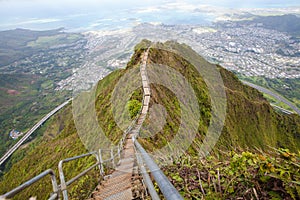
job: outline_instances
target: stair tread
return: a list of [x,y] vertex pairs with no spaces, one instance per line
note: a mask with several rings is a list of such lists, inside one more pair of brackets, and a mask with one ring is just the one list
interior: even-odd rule
[[143,89],[144,91],[145,101],[143,105],[142,112],[139,117],[129,134],[126,137],[124,149],[122,153],[121,158],[118,165],[113,173],[111,173],[110,177],[97,186],[96,190],[92,194],[92,199],[97,200],[129,200],[133,199],[132,188],[133,181],[134,179],[133,174],[136,174],[136,168],[134,171],[135,155],[134,143],[132,140],[132,136],[137,135],[146,117],[148,111],[150,99],[150,90],[147,76],[146,67],[147,63],[148,51],[144,55],[141,67],[140,66]]

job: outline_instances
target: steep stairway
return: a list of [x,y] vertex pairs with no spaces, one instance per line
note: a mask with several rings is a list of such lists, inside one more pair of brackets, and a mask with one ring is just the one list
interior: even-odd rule
[[144,92],[142,109],[140,114],[136,122],[129,133],[126,138],[124,149],[119,163],[114,172],[105,180],[98,185],[94,191],[91,196],[91,200],[125,200],[140,199],[144,199],[145,194],[146,193],[140,190],[145,190],[142,183],[141,178],[136,161],[135,151],[134,144],[132,138],[138,134],[141,127],[146,117],[149,108],[150,96],[150,89],[146,70],[149,48],[143,55],[142,63],[140,67],[140,73],[142,78],[143,90]]

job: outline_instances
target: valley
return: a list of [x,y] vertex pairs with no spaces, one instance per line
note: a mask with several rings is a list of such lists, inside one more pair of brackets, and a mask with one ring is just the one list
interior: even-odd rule
[[[297,152],[299,148],[300,117],[296,115],[287,115],[276,112],[260,92],[241,83],[234,74],[218,65],[211,64],[201,57],[189,47],[172,41],[164,43],[158,43],[150,48],[147,66],[158,64],[158,66],[166,65],[181,74],[191,85],[197,98],[197,103],[200,109],[201,117],[196,123],[198,124],[196,135],[187,150],[178,155],[161,154],[156,160],[177,190],[185,199],[196,198],[254,198],[259,195],[265,198],[273,198],[278,197],[295,199],[299,197],[298,189],[299,173],[298,163],[300,158]],[[5,174],[0,182],[0,193],[7,191],[41,172],[46,169],[53,168],[57,173],[57,164],[60,160],[88,152],[76,127],[71,105],[59,111],[46,125],[43,138],[39,141],[34,141],[29,148],[15,152],[20,155],[22,151],[28,155],[13,164],[10,171]],[[170,143],[178,132],[180,125],[181,111],[191,105],[185,104],[180,104],[180,98],[165,86],[151,82],[151,98],[149,103],[150,107],[156,104],[162,105],[166,110],[165,124],[158,132],[149,134],[152,119],[147,115],[140,133],[143,137],[137,139],[148,152],[158,152],[166,146],[170,149],[175,149],[180,146]],[[114,118],[113,105],[110,99],[119,80],[131,70],[138,69],[142,60],[142,56],[150,41],[144,40],[135,47],[135,51],[125,69],[116,70],[97,83],[96,88],[82,97],[92,96],[96,98],[95,105],[97,120],[107,137],[112,143],[116,144],[121,140],[123,133]],[[212,113],[211,95],[207,85],[212,83],[206,81],[198,74],[196,67],[172,50],[180,51],[198,60],[200,65],[208,68],[216,66],[222,77],[227,98],[227,113],[224,126],[219,139],[209,155],[200,154],[201,150],[201,144],[207,135]],[[90,193],[98,182],[98,173],[95,169],[69,188],[70,198],[88,198]],[[33,196],[43,198],[51,192],[51,184],[44,182],[25,190],[17,199]],[[86,158],[68,164],[65,169],[67,177],[73,177],[89,163],[94,159]],[[130,100],[131,104],[129,112],[134,113],[144,95],[140,87],[131,92]],[[87,143],[97,145],[102,144],[94,141],[97,136],[97,132],[87,131],[85,137],[91,139]],[[171,163],[164,165],[161,161],[171,159]],[[160,77],[160,74],[154,74],[149,78]],[[148,66],[148,74],[153,73]]]
[[[171,166],[160,166],[172,183],[184,198],[231,199],[240,198],[253,199],[257,197],[299,199],[299,177],[300,119],[298,113],[300,106],[300,64],[299,15],[267,16],[245,15],[236,15],[237,20],[218,21],[208,25],[188,24],[139,23],[127,29],[97,30],[78,33],[66,31],[62,28],[45,31],[18,29],[0,32],[0,156],[15,144],[25,142],[1,168],[0,195],[50,167],[57,173],[57,164],[60,160],[91,151],[81,138],[95,138],[88,144],[101,145],[96,139],[98,132],[91,126],[81,136],[79,122],[91,125],[88,117],[91,113],[74,116],[74,107],[67,105],[25,139],[12,139],[9,132],[16,130],[25,134],[49,112],[69,99],[81,96],[94,107],[97,126],[101,127],[107,138],[114,144],[118,143],[124,130],[117,122],[111,98],[119,80],[131,70],[136,69],[142,61],[141,56],[150,45],[148,65],[168,66],[188,80],[196,96],[201,117],[197,123],[198,127],[194,140],[181,156],[171,158]],[[138,140],[147,151],[155,152],[166,146],[172,149],[179,149],[170,142],[181,128],[182,112],[190,106],[180,104],[180,100],[173,91],[162,84],[150,83],[151,97],[149,105],[154,107],[145,120]],[[207,77],[199,73],[193,59],[208,72],[213,65],[221,75],[226,101],[214,106],[210,87],[220,82],[216,81],[207,82]],[[95,169],[70,188],[71,199],[87,198],[98,182],[99,178]],[[218,128],[222,127],[216,145],[207,157],[199,159],[201,146],[209,132],[210,122],[219,119]],[[143,93],[142,88],[136,88],[130,95],[127,107],[130,113],[130,118],[134,118],[142,105]],[[37,195],[40,198],[46,198],[45,194],[51,191],[50,184],[40,183],[25,191],[15,199]],[[67,177],[72,177],[85,167],[83,163],[90,165],[94,159],[85,158],[66,165]],[[214,112],[214,107],[223,106],[227,111],[222,123],[222,116]],[[164,77],[165,72],[149,74],[150,78]],[[168,155],[161,153],[159,160],[169,160]],[[252,87],[265,91],[264,95]],[[157,108],[162,109],[161,113],[154,113]],[[160,122],[151,125],[153,119]],[[277,93],[282,96],[275,99]],[[191,118],[189,124],[195,123]],[[122,87],[127,88],[127,83]]]

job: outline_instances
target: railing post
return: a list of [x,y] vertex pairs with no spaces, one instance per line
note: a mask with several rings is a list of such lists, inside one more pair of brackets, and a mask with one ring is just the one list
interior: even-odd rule
[[97,160],[99,170],[100,176],[101,177],[102,176],[101,171],[101,166],[100,161],[99,152],[96,151],[95,155]]
[[103,161],[102,155],[102,151],[100,148],[98,153],[99,155],[99,159],[100,165],[99,163],[100,171],[101,176],[105,175],[104,174]]
[[115,162],[113,152],[113,147],[111,150],[111,158],[113,169],[115,169]]
[[121,153],[120,155],[121,150],[119,144],[118,146],[118,152],[119,162],[121,159]]
[[[52,184],[54,193],[58,194],[56,195],[58,196],[54,198],[58,199],[59,197],[59,191],[57,182],[56,177],[54,172],[52,172],[51,174],[50,172],[51,180]],[[51,200],[51,197],[50,198]]]
[[58,187],[56,177],[54,171],[51,169],[49,169],[43,172],[31,179],[27,181],[19,186],[8,192],[3,195],[0,196],[0,199],[12,198],[13,197],[17,194],[30,186],[43,178],[47,175],[50,174],[51,178],[51,180],[53,188],[53,195],[52,193],[49,199],[52,200],[57,199],[58,195]]
[[61,190],[63,194],[63,198],[64,200],[68,200],[67,186],[66,183],[64,175],[62,165],[63,165],[63,161],[62,159],[59,163],[58,167],[60,180],[61,184]]

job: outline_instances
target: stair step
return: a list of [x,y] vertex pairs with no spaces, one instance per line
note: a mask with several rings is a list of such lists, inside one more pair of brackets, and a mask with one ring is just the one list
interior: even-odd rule
[[125,190],[121,192],[115,194],[105,198],[101,197],[95,197],[94,200],[124,200],[128,199],[128,200],[132,199],[132,193],[131,189],[126,189],[128,190]]
[[105,188],[98,193],[94,193],[93,195],[94,199],[95,197],[106,198],[116,194],[124,191],[129,189],[131,192],[131,183],[126,183],[122,184],[118,184],[112,185],[109,187],[103,187]]
[[93,200],[131,200],[134,198],[140,199],[144,194],[139,188],[143,185],[140,180],[139,170],[135,164],[135,153],[134,144],[131,138],[138,133],[147,115],[149,107],[150,97],[150,89],[146,69],[147,66],[148,50],[144,55],[142,63],[140,69],[145,100],[143,105],[141,114],[129,134],[126,136],[124,149],[121,155],[121,159],[119,160],[118,165],[116,169],[106,180],[101,183],[92,194]]

